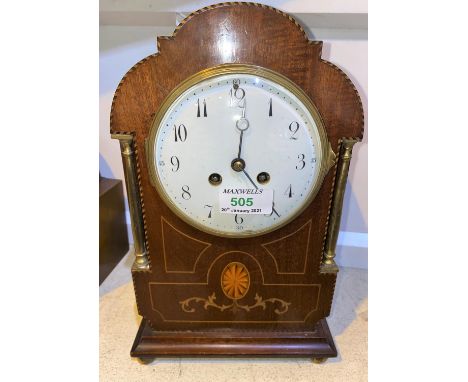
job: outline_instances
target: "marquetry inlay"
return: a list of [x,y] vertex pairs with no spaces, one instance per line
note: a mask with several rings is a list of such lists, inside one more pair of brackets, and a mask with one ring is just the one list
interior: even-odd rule
[[221,276],[221,281],[222,289],[224,293],[228,298],[233,299],[239,299],[245,296],[249,288],[250,284],[250,278],[249,273],[246,267],[242,263],[234,262],[227,265],[224,269]]

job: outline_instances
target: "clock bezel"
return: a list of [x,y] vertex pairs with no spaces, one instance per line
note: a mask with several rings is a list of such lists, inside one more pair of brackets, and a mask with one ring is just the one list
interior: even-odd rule
[[[288,78],[272,70],[260,66],[245,64],[223,64],[200,71],[189,77],[172,90],[163,102],[152,120],[148,138],[145,142],[145,150],[149,176],[151,185],[155,187],[160,197],[175,215],[191,226],[203,232],[220,237],[231,238],[248,238],[260,236],[277,230],[285,226],[294,220],[304,212],[316,196],[326,175],[335,162],[336,156],[332,149],[326,133],[322,117],[314,103],[302,89]],[[309,195],[301,208],[280,224],[254,232],[250,231],[228,232],[207,227],[186,215],[176,206],[165,190],[159,177],[155,162],[155,142],[162,120],[171,106],[185,91],[203,81],[209,79],[229,74],[245,74],[258,76],[276,83],[291,92],[304,106],[310,113],[316,124],[318,133],[319,157],[317,161],[319,167],[316,181]]]

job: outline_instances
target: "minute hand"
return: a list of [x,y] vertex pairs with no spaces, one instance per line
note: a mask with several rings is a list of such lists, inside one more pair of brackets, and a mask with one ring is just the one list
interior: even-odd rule
[[[245,175],[255,188],[256,189],[258,189],[258,187],[246,171],[244,168],[243,170],[242,170]],[[274,207],[272,207],[272,210],[279,218],[280,216],[277,211],[276,211]],[[274,206],[274,203],[273,204]]]

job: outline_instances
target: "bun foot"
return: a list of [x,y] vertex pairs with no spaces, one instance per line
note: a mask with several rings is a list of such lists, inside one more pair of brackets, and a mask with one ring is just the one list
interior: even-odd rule
[[316,364],[321,364],[327,361],[328,358],[324,357],[322,358],[314,358],[313,357],[312,362]]
[[138,357],[137,360],[140,364],[147,365],[151,363],[155,360],[155,357]]

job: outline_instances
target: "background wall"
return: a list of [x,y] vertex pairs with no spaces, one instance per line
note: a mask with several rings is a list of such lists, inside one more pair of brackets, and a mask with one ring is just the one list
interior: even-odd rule
[[[321,0],[309,1],[305,0],[287,1],[258,1],[278,8],[293,15],[302,25],[312,39],[324,41],[322,58],[330,61],[339,66],[351,78],[360,94],[364,108],[366,124],[363,142],[355,145],[345,197],[340,236],[338,240],[337,257],[337,264],[354,267],[367,268],[367,243],[368,221],[367,198],[368,194],[367,161],[367,146],[368,128],[367,124],[368,98],[367,65],[368,48],[367,31],[367,0]],[[100,0],[100,145],[99,166],[101,175],[105,177],[123,179],[123,172],[118,141],[110,140],[109,127],[109,115],[114,92],[121,78],[135,63],[156,51],[156,35],[171,35],[176,25],[192,11],[211,4],[217,1],[137,0]],[[128,209],[126,221],[130,224]],[[131,229],[129,235],[131,240]]]

